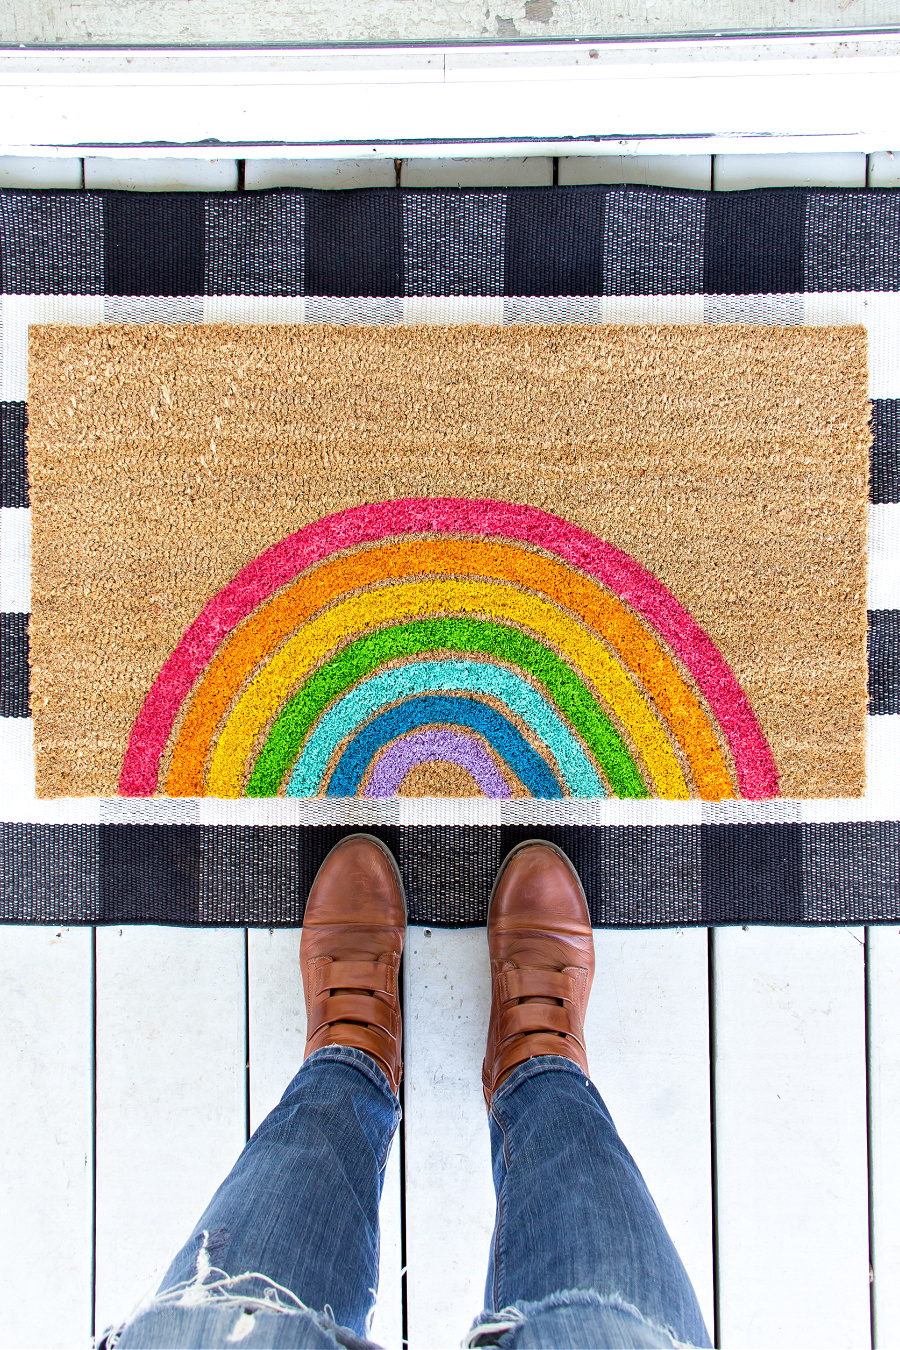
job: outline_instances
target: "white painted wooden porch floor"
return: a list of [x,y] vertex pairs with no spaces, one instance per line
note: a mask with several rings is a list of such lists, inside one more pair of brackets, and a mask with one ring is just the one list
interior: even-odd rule
[[[596,931],[597,975],[587,1026],[592,1075],[646,1178],[694,1281],[710,1326],[724,1347],[867,1347],[890,1347],[900,1344],[900,1038],[900,931],[891,929]],[[6,928],[0,955],[3,1209],[0,1249],[6,1291],[0,1340],[7,1347],[86,1347],[92,1331],[124,1317],[157,1282],[252,1130],[275,1103],[303,1057],[305,1021],[298,964],[299,930],[183,930],[151,927],[63,929]],[[390,1350],[457,1346],[481,1304],[493,1205],[480,1070],[490,994],[484,932],[410,929],[405,968],[406,1028],[403,1143],[393,1148],[382,1209],[383,1255],[375,1336]]]
[[[587,1024],[592,1074],[653,1193],[695,1283],[709,1325],[723,1347],[900,1347],[900,930],[892,929],[597,931],[597,976]],[[301,1061],[305,1034],[296,931],[5,928],[0,942],[1,1256],[5,1294],[0,1329],[2,1347],[87,1347],[92,1333],[125,1316],[156,1283],[252,1130],[276,1101]],[[458,1344],[481,1304],[493,1203],[480,1073],[489,997],[485,933],[412,929],[405,962],[406,1068],[402,1148],[393,1149],[383,1204],[383,1259],[375,1335],[390,1350],[437,1350]],[[845,185],[900,182],[900,157],[873,156],[741,156],[559,161],[558,182],[646,180],[679,186],[728,188],[794,183]],[[0,185],[236,189],[235,162],[0,161]],[[403,184],[551,182],[551,160],[404,163]],[[394,164],[283,165],[261,161],[244,165],[245,187],[285,183],[349,187],[394,180]]]

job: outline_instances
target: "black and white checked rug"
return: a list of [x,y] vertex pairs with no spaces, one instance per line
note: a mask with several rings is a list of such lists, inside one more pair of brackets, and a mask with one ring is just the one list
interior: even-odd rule
[[[606,186],[543,189],[151,194],[61,191],[0,193],[0,816],[0,920],[33,923],[299,924],[309,881],[326,851],[348,829],[370,829],[391,844],[407,877],[411,922],[453,926],[483,924],[492,874],[511,844],[535,834],[555,839],[580,867],[596,925],[832,924],[900,921],[900,191],[789,189],[718,193]],[[27,469],[27,340],[32,323],[398,322],[866,324],[874,431],[870,516],[868,790],[864,800],[747,802],[320,800],[35,800],[28,684],[30,521]]]

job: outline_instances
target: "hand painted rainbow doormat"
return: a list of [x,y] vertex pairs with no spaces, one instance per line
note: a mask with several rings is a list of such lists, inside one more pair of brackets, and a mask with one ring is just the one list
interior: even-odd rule
[[30,355],[30,459],[33,490],[31,655],[38,796],[371,798],[440,797],[720,800],[862,796],[865,776],[867,486],[870,441],[864,327],[654,326],[47,326],[34,330]]
[[9,766],[2,791],[2,918],[30,922],[298,923],[313,870],[339,834],[362,826],[388,838],[407,873],[412,921],[453,925],[483,922],[491,875],[507,846],[534,833],[557,839],[580,865],[596,924],[880,922],[900,917],[898,467],[900,202],[893,192],[780,191],[713,195],[648,189],[581,188],[513,191],[212,194],[0,193],[3,306],[0,743]]

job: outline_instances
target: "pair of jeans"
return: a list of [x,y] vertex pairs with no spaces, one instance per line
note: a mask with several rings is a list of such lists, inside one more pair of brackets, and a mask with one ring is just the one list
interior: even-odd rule
[[[103,1337],[108,1350],[167,1350],[215,1347],[376,1350],[366,1336],[377,1285],[379,1250],[378,1210],[388,1153],[400,1116],[400,1106],[379,1066],[361,1050],[332,1046],[308,1057],[277,1106],[255,1132],[166,1274],[156,1296],[127,1323]],[[508,1347],[623,1347],[711,1345],[694,1292],[649,1192],[596,1089],[571,1060],[542,1055],[519,1065],[494,1095],[489,1122],[497,1211],[486,1286],[486,1305],[469,1334],[468,1345]]]

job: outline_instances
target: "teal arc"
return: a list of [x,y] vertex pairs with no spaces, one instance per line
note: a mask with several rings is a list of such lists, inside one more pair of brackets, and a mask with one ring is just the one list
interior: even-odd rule
[[547,706],[575,732],[600,772],[592,795],[645,798],[650,795],[639,767],[620,734],[583,678],[543,642],[511,625],[499,621],[465,617],[435,617],[400,623],[370,632],[341,648],[295,690],[274,720],[253,767],[246,792],[251,796],[275,796],[289,777],[320,717],[352,688],[380,669],[386,661],[414,657],[421,658],[487,656],[493,669],[501,669],[497,658],[531,679]]
[[[446,660],[426,660],[378,671],[355,686],[326,711],[305,741],[287,790],[289,795],[312,795],[321,790],[328,766],[342,744],[354,741],[377,711],[417,696],[451,694],[499,704],[504,714],[514,714],[530,731],[533,737],[555,763],[552,773],[560,776],[567,796],[605,796],[605,786],[581,743],[543,695],[516,672],[503,666],[458,657]],[[517,765],[500,745],[494,744],[493,748],[518,773]]]

